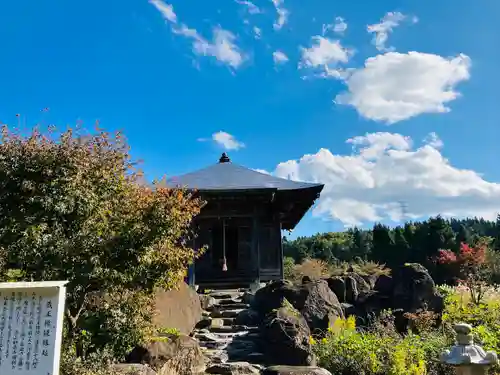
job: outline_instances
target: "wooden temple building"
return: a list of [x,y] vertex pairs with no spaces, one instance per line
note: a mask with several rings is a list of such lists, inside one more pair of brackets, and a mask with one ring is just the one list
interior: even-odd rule
[[228,156],[224,152],[218,163],[200,170],[170,179],[169,185],[195,190],[206,203],[201,212],[193,221],[198,234],[193,245],[195,250],[206,246],[207,250],[195,263],[190,282],[205,288],[214,288],[238,285],[244,287],[256,282],[262,282],[283,279],[283,263],[282,230],[292,230],[311,207],[325,185],[320,184],[300,182],[279,178],[232,163]]

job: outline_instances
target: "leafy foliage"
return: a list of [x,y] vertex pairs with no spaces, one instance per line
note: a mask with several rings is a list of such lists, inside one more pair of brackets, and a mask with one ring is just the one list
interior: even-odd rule
[[[323,339],[312,340],[313,349],[319,360],[319,364],[333,373],[345,375],[363,374],[367,375],[386,374],[415,374],[450,375],[454,373],[452,368],[439,362],[439,356],[442,351],[449,348],[454,342],[453,324],[460,322],[470,323],[473,327],[474,340],[487,350],[500,351],[500,291],[492,287],[488,288],[481,303],[475,304],[466,285],[456,287],[440,286],[439,291],[446,295],[442,326],[435,325],[436,316],[428,311],[406,315],[412,321],[413,329],[405,335],[398,334],[394,327],[394,317],[391,311],[384,311],[370,330],[365,330],[355,327],[355,318],[338,319]],[[496,365],[492,373],[499,373],[500,367]]]
[[457,254],[450,250],[439,250],[439,254],[437,258],[438,263],[454,267],[456,268],[456,273],[467,287],[471,294],[472,302],[476,304],[480,303],[487,288],[487,284],[490,279],[490,268],[487,262],[487,254],[490,250],[488,245],[491,241],[487,238],[480,238],[473,247],[465,243],[461,243],[460,248]]
[[26,137],[3,126],[0,147],[0,253],[3,266],[2,277],[6,278],[6,270],[16,269],[23,280],[67,280],[66,341],[68,345],[76,345],[76,354],[80,356],[109,346],[118,358],[132,345],[136,344],[150,332],[152,291],[158,286],[170,288],[183,277],[187,264],[195,258],[189,242],[192,235],[190,228],[191,220],[199,211],[202,203],[187,192],[179,189],[167,189],[159,181],[150,186],[144,182],[135,162],[131,159],[126,141],[120,133],[112,135],[99,129],[89,135],[72,128],[60,133],[52,129],[44,135],[36,129]]
[[333,265],[355,262],[359,259],[385,265],[391,269],[406,263],[419,263],[427,268],[437,283],[453,283],[458,276],[454,270],[442,263],[435,262],[440,250],[448,249],[454,253],[458,253],[462,242],[473,247],[481,238],[489,237],[493,239],[489,247],[492,250],[486,253],[486,262],[492,265],[490,275],[491,281],[500,282],[500,218],[495,222],[477,218],[460,220],[454,219],[445,219],[438,216],[422,222],[409,222],[391,229],[387,226],[382,224],[375,224],[372,230],[362,230],[358,228],[352,228],[342,232],[333,232],[317,234],[309,237],[300,237],[290,242],[285,238],[283,242],[285,255],[294,259],[296,263],[300,263],[307,259],[319,259]]
[[295,264],[293,258],[289,257],[285,257],[284,262],[284,273],[286,279],[295,282],[300,282],[305,275],[312,279],[327,278],[331,276],[342,276],[347,275],[353,271],[362,276],[372,276],[389,275],[391,271],[383,265],[374,262],[357,259],[353,263],[341,262],[337,262],[330,264],[324,261],[317,259],[304,259],[300,264]]
[[428,372],[437,373],[442,370],[436,368],[435,360],[440,352],[448,343],[442,336],[437,338],[430,335],[420,336],[410,333],[404,336],[398,335],[392,325],[379,325],[379,329],[368,331],[357,330],[355,326],[355,320],[352,316],[346,319],[337,319],[325,338],[314,342],[313,347],[321,365],[333,373],[345,375],[364,374],[383,374],[402,375],[406,374],[423,375]]

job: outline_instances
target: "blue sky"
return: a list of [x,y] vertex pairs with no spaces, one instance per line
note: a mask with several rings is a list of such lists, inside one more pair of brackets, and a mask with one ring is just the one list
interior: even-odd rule
[[134,156],[143,160],[148,177],[182,174],[215,162],[222,151],[227,151],[234,162],[281,176],[327,184],[318,205],[297,228],[296,235],[343,228],[350,225],[369,225],[375,221],[393,223],[437,214],[492,217],[500,211],[499,124],[498,100],[500,47],[500,3],[495,0],[476,2],[462,0],[420,1],[326,1],[270,0],[205,2],[190,0],[152,1],[95,1],[75,1],[3,2],[0,6],[0,121],[15,125],[19,113],[23,123],[73,124],[79,119],[91,127],[96,119],[108,130],[122,129],[128,137]]

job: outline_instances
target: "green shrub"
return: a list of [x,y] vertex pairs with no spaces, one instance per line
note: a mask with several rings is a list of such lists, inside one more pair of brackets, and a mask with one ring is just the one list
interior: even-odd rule
[[330,265],[322,260],[316,259],[306,259],[300,264],[294,265],[290,278],[291,280],[296,282],[301,281],[302,277],[307,276],[313,279],[318,279],[330,277],[331,273]]
[[287,280],[293,280],[294,278],[294,274],[295,260],[291,257],[284,257],[283,262],[284,278]]
[[421,336],[410,333],[403,336],[396,333],[393,327],[389,325],[380,325],[378,329],[367,331],[360,331],[356,329],[354,316],[346,319],[338,319],[322,340],[312,340],[314,351],[319,360],[319,364],[333,373],[341,375],[423,375],[427,373],[440,374],[448,370],[439,363],[438,358],[442,350],[447,347],[449,341],[446,336],[438,332]]
[[158,329],[158,334],[161,335],[169,335],[178,336],[182,333],[176,328],[163,327],[163,328]]
[[[99,129],[89,135],[70,129],[58,134],[54,130],[42,135],[36,128],[29,134],[14,132],[3,126],[0,141],[0,277],[4,280],[68,280],[65,317],[65,344],[75,347],[75,355],[80,358],[109,348],[117,359],[121,359],[127,351],[150,335],[152,315],[151,293],[157,287],[168,289],[181,280],[194,256],[190,243],[193,217],[198,214],[203,203],[185,190],[165,188],[160,182],[147,185],[131,157],[128,146],[122,134],[109,134]],[[11,272],[13,267],[17,274]]]
[[356,259],[355,261],[350,263],[344,262],[339,262],[335,263],[330,266],[330,270],[331,274],[337,276],[341,276],[346,275],[349,271],[349,269],[362,276],[372,276],[391,275],[391,270],[385,267],[385,265],[374,262],[361,259]]
[[443,321],[449,325],[461,322],[471,324],[473,328],[474,339],[483,346],[487,350],[493,350],[500,353],[500,295],[496,289],[491,287],[487,290],[481,303],[477,304],[472,302],[470,298],[470,294],[465,286],[461,286],[456,288],[448,294],[445,300],[445,309],[443,315]]

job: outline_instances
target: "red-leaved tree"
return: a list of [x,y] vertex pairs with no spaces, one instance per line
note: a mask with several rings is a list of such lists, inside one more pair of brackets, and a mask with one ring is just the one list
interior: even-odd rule
[[439,250],[437,261],[438,264],[447,265],[453,269],[455,275],[458,275],[458,279],[468,288],[473,303],[479,304],[484,296],[489,276],[489,268],[487,262],[487,253],[489,249],[490,240],[487,238],[481,238],[472,246],[465,243],[461,243],[458,253],[444,249]]

